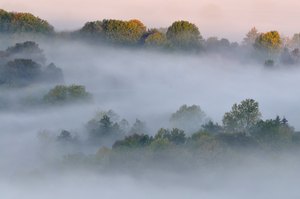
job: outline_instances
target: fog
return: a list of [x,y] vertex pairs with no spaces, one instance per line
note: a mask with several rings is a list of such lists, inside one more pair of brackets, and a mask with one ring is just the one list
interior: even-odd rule
[[[150,134],[155,134],[160,127],[168,128],[170,116],[183,104],[197,104],[213,121],[221,123],[224,113],[230,110],[233,104],[247,98],[252,98],[258,101],[264,118],[273,118],[279,115],[288,119],[290,124],[299,130],[300,111],[297,107],[299,102],[298,81],[300,77],[300,67],[279,67],[275,70],[266,69],[262,65],[242,59],[235,59],[219,55],[195,54],[184,54],[176,52],[165,52],[153,50],[133,49],[100,45],[90,45],[84,42],[57,40],[38,40],[39,45],[43,49],[49,63],[53,62],[63,70],[66,85],[77,84],[84,85],[93,96],[93,102],[63,106],[24,108],[17,107],[0,111],[0,197],[5,199],[26,198],[32,199],[39,198],[149,198],[206,198],[210,199],[229,198],[297,198],[299,191],[297,187],[300,177],[297,169],[300,165],[299,159],[294,153],[262,156],[250,154],[249,156],[218,163],[217,167],[201,168],[177,173],[171,169],[154,170],[146,168],[138,172],[122,172],[122,165],[113,171],[101,172],[94,168],[74,168],[61,165],[63,157],[69,153],[83,152],[87,154],[95,154],[99,147],[86,150],[80,148],[63,151],[60,147],[47,146],[39,138],[39,133],[46,131],[56,137],[62,129],[70,130],[82,138],[85,124],[100,110],[113,110],[132,124],[137,118],[146,122]],[[2,92],[0,95],[12,95],[14,99],[24,95],[29,95],[42,88],[33,86],[22,91]],[[7,45],[0,48],[5,50]]]

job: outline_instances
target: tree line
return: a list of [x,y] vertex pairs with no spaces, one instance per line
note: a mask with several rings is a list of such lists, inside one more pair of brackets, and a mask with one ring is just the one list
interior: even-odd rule
[[[161,166],[163,165],[174,168],[178,166],[188,167],[212,163],[216,161],[228,161],[241,155],[246,155],[250,152],[269,155],[291,150],[299,151],[300,137],[300,133],[296,131],[288,122],[286,118],[277,116],[273,119],[263,119],[259,109],[259,103],[252,99],[246,99],[238,103],[234,104],[230,111],[226,112],[223,117],[222,124],[215,123],[210,120],[205,120],[203,116],[203,112],[199,106],[194,105],[190,106],[184,105],[171,115],[170,119],[172,122],[171,128],[161,128],[155,133],[149,132],[146,123],[137,119],[133,125],[129,125],[129,122],[125,119],[120,119],[118,115],[111,110],[106,112],[100,112],[85,125],[85,135],[78,135],[71,131],[62,130],[60,134],[55,137],[51,137],[52,134],[45,132],[39,134],[40,140],[46,143],[55,142],[54,147],[73,147],[77,149],[84,147],[100,148],[95,155],[84,155],[84,153],[68,153],[64,158],[65,163],[77,166],[81,164],[96,164],[97,166],[111,168],[115,167],[120,168],[120,164],[124,168],[133,168],[144,165],[144,166],[155,165]],[[189,119],[194,122],[198,122],[199,129],[191,131],[180,128],[190,123]],[[183,124],[183,119],[186,119],[186,124]]]
[[57,37],[92,40],[94,42],[99,41],[121,46],[141,47],[172,50],[203,52],[211,52],[229,55],[235,55],[240,53],[244,53],[260,62],[264,62],[266,66],[273,66],[277,64],[293,65],[299,63],[300,59],[300,33],[294,34],[292,38],[281,36],[278,31],[274,30],[267,32],[260,32],[254,27],[247,33],[242,43],[232,42],[225,38],[210,37],[205,39],[202,36],[198,27],[191,22],[182,20],[176,21],[166,28],[157,28],[149,29],[139,20],[135,19],[126,21],[113,19],[107,19],[89,22],[85,23],[83,27],[78,30],[64,33],[55,33],[54,28],[46,21],[27,13],[7,12],[0,9],[0,33],[5,33],[9,34],[16,33],[41,33],[47,35],[53,35]]
[[[101,146],[112,146],[112,150],[128,150],[152,147],[156,147],[160,149],[164,148],[180,146],[185,147],[197,146],[204,150],[210,150],[218,146],[233,148],[237,147],[249,147],[276,150],[291,147],[299,146],[300,134],[290,125],[285,117],[282,118],[278,116],[273,119],[262,120],[262,115],[260,111],[258,102],[252,99],[247,99],[233,105],[230,111],[225,113],[222,120],[222,124],[215,123],[211,120],[204,117],[204,113],[199,106],[195,105],[190,106],[184,105],[170,117],[171,124],[171,128],[161,128],[155,133],[149,133],[146,123],[137,119],[131,127],[126,119],[120,120],[119,116],[111,110],[107,112],[100,112],[86,124],[87,142],[92,145]],[[72,133],[64,130],[58,137],[60,141],[72,141]],[[192,123],[196,123],[192,128],[188,128]],[[62,137],[67,138],[63,140]]]

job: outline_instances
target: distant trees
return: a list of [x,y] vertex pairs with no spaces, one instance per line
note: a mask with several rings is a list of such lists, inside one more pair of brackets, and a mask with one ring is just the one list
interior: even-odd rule
[[96,38],[100,38],[104,36],[103,23],[102,21],[94,21],[92,22],[87,22],[79,31],[83,36],[88,37],[95,39]]
[[222,38],[223,39],[219,39],[216,37],[208,37],[204,42],[204,46],[206,51],[211,52],[221,52],[223,53],[234,50],[235,49],[239,46],[238,43],[231,43],[228,39]]
[[191,23],[187,21],[175,21],[168,29],[166,35],[172,47],[182,49],[192,49],[199,48],[200,46],[200,42],[202,39],[202,37],[198,28],[196,25]]
[[256,28],[257,27],[253,27],[246,35],[246,36],[243,40],[243,44],[246,46],[251,46],[251,48],[254,44],[256,40],[260,35],[260,34]]
[[12,61],[10,61],[6,64],[2,66],[0,66],[0,84],[5,85],[12,87],[17,87],[26,86],[33,83],[37,82],[42,73],[41,66],[41,65],[36,63],[29,59],[16,59]]
[[165,47],[167,44],[167,38],[165,34],[156,29],[152,29],[150,30],[149,30],[144,34],[142,38],[145,46],[150,47]]
[[117,141],[113,144],[112,148],[115,149],[124,149],[122,150],[131,149],[140,149],[146,147],[150,145],[153,139],[153,138],[148,135],[140,134],[142,135],[135,134],[133,135],[127,137],[126,136],[124,140]]
[[43,99],[46,103],[53,104],[62,104],[72,102],[78,102],[88,100],[91,98],[91,94],[87,92],[84,86],[80,85],[70,85],[72,86],[57,85],[46,94]]
[[80,33],[85,36],[90,36],[93,38],[104,39],[112,43],[118,44],[129,45],[137,45],[139,42],[142,36],[146,31],[146,28],[144,24],[140,21],[135,19],[127,21],[118,20],[112,19],[106,19],[102,21],[89,22],[84,25],[84,27],[79,30],[79,34]]
[[154,138],[155,138],[155,140],[159,139],[160,140],[167,140],[168,142],[173,144],[176,145],[184,144],[186,141],[186,135],[183,130],[177,129],[179,128],[174,128],[171,130],[161,128],[157,133]]
[[40,49],[38,44],[31,41],[27,41],[23,43],[18,43],[11,47],[7,48],[7,50],[2,52],[2,55],[0,61],[0,85],[3,85],[11,87],[21,87],[36,83],[62,83],[64,78],[63,73],[61,69],[57,67],[52,63],[48,65],[45,65],[46,59],[42,49]]
[[3,33],[19,33],[23,32],[34,33],[38,33],[49,34],[54,33],[54,28],[48,22],[37,17],[29,13],[23,13],[7,12],[4,10],[0,9],[0,32]]
[[201,47],[201,43],[202,37],[197,26],[187,21],[176,21],[167,29],[166,33],[155,29],[146,30],[146,26],[140,21],[135,19],[127,21],[111,19],[106,19],[102,21],[87,22],[78,32],[85,37],[102,39],[102,40],[117,44],[126,45],[135,45],[140,44],[149,47],[170,47],[176,49],[182,49],[186,50],[191,49],[198,49]]
[[267,121],[260,120],[251,130],[251,134],[262,146],[267,147],[277,148],[286,147],[286,146],[291,144],[294,132],[293,128],[289,126],[288,122],[285,118],[281,119],[278,115],[275,119],[265,120]]
[[[142,165],[159,164],[175,167],[182,168],[184,165],[186,169],[199,164],[211,165],[208,163],[214,163],[218,160],[222,160],[245,154],[244,152],[268,152],[278,154],[279,151],[290,149],[299,149],[300,137],[299,132],[295,132],[294,128],[289,125],[287,120],[278,116],[274,119],[262,120],[257,101],[251,99],[247,99],[238,104],[233,105],[231,112],[225,113],[222,126],[210,121],[201,127],[201,129],[189,135],[183,130],[176,128],[171,129],[161,128],[153,136],[143,133],[126,134],[122,131],[120,123],[123,121],[128,127],[128,123],[123,120],[119,120],[117,115],[113,111],[99,112],[96,117],[89,121],[86,127],[88,135],[88,143],[101,148],[95,155],[84,156],[76,155],[72,157],[68,156],[72,161],[76,160],[101,164],[101,166],[112,166],[122,164],[123,167],[144,166]],[[54,140],[67,146],[70,144],[85,144],[77,139],[71,132],[64,130]],[[40,139],[51,141],[48,134],[40,134]],[[142,123],[137,120],[137,124]]]
[[296,48],[300,48],[300,33],[295,33],[289,43],[290,47],[295,49]]
[[45,64],[46,60],[46,58],[44,54],[42,49],[40,49],[38,44],[32,41],[27,41],[23,43],[18,43],[11,47],[7,48],[6,52],[10,59],[30,59],[40,64]]
[[260,120],[261,116],[261,114],[259,110],[259,103],[252,99],[245,99],[247,100],[243,100],[240,104],[234,104],[232,107],[231,111],[226,113],[225,114],[223,118],[223,124],[226,132],[231,133],[243,133],[248,134],[251,128],[256,125],[256,123]]
[[146,124],[138,119],[136,119],[135,123],[134,123],[129,132],[129,134],[146,134],[147,132]]
[[205,122],[206,114],[201,110],[200,106],[194,105],[190,106],[184,105],[182,105],[176,112],[172,114],[170,119],[171,125],[172,127],[177,128],[183,129],[185,131],[190,133],[198,131],[201,127],[204,122]]
[[276,31],[269,31],[271,32],[262,33],[257,37],[255,41],[254,46],[257,50],[261,50],[261,51],[269,54],[270,55],[276,53],[277,53],[281,50],[282,44],[281,38],[279,33]]

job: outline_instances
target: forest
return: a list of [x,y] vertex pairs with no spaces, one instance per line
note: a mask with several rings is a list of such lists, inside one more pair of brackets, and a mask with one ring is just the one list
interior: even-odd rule
[[193,52],[197,54],[210,53],[215,53],[224,56],[230,56],[235,58],[244,57],[263,64],[268,67],[283,65],[294,65],[299,63],[300,55],[299,51],[300,43],[300,33],[296,33],[291,37],[281,36],[277,30],[271,30],[268,32],[260,32],[254,27],[246,34],[242,43],[232,42],[225,38],[219,38],[212,36],[207,38],[203,38],[199,29],[196,25],[188,21],[176,21],[166,28],[147,28],[139,19],[133,19],[128,21],[113,19],[109,19],[87,22],[79,30],[62,32],[55,32],[54,27],[45,20],[39,18],[29,13],[24,13],[8,12],[4,10],[0,10],[0,33],[11,35],[28,33],[42,35],[49,37],[60,38],[74,40],[84,40],[91,43],[95,43],[101,45],[114,45],[135,48],[141,48],[170,51],[179,51],[189,53]]
[[[10,12],[0,9],[0,159],[0,189],[4,187],[4,195],[11,199],[33,196],[32,198],[92,198],[103,194],[104,198],[120,198],[123,192],[125,198],[152,198],[152,193],[159,198],[227,198],[229,189],[237,192],[232,198],[254,198],[248,191],[257,192],[259,198],[270,198],[271,193],[284,199],[281,189],[294,190],[299,177],[300,125],[299,102],[300,98],[298,84],[300,76],[300,32],[286,38],[278,29],[260,33],[254,26],[246,33],[242,42],[230,41],[226,38],[202,37],[200,29],[192,22],[184,20],[174,21],[169,27],[149,28],[139,20],[102,19],[86,22],[78,30],[58,31],[48,22],[30,13]],[[291,191],[290,196],[298,195]]]

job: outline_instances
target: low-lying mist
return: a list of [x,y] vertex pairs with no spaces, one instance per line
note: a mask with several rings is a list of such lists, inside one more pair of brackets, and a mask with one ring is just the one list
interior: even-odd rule
[[[82,144],[77,148],[70,149],[41,142],[41,136],[56,136],[64,129],[74,132],[80,138],[85,138],[84,129],[86,124],[99,111],[113,110],[122,118],[126,118],[131,125],[138,119],[146,123],[149,134],[154,135],[160,127],[170,128],[170,117],[182,104],[199,105],[209,119],[221,124],[224,113],[230,110],[232,104],[251,97],[258,101],[264,118],[286,117],[291,125],[300,130],[300,109],[297,109],[300,96],[298,89],[298,81],[300,77],[300,67],[281,66],[275,69],[270,69],[258,64],[242,59],[210,54],[190,54],[175,52],[167,52],[145,49],[123,48],[101,45],[90,45],[85,42],[61,40],[37,40],[49,62],[53,62],[63,70],[65,85],[75,84],[84,85],[93,98],[90,102],[44,107],[4,109],[0,111],[0,198],[10,199],[27,198],[124,198],[212,198],[297,198],[299,191],[297,187],[299,180],[298,170],[300,161],[295,152],[274,153],[258,155],[254,152],[245,152],[245,156],[238,154],[232,159],[221,158],[213,167],[207,166],[180,171],[170,163],[169,168],[157,169],[145,168],[122,173],[122,164],[111,170],[102,170],[92,166],[77,167],[71,164],[64,164],[64,158],[69,154],[83,153],[89,157],[95,155],[100,147],[86,147]],[[25,89],[1,92],[2,97],[10,96],[14,99],[24,95],[34,95],[36,87],[32,86]],[[9,46],[0,46],[2,50]],[[186,155],[178,154],[179,158]]]

